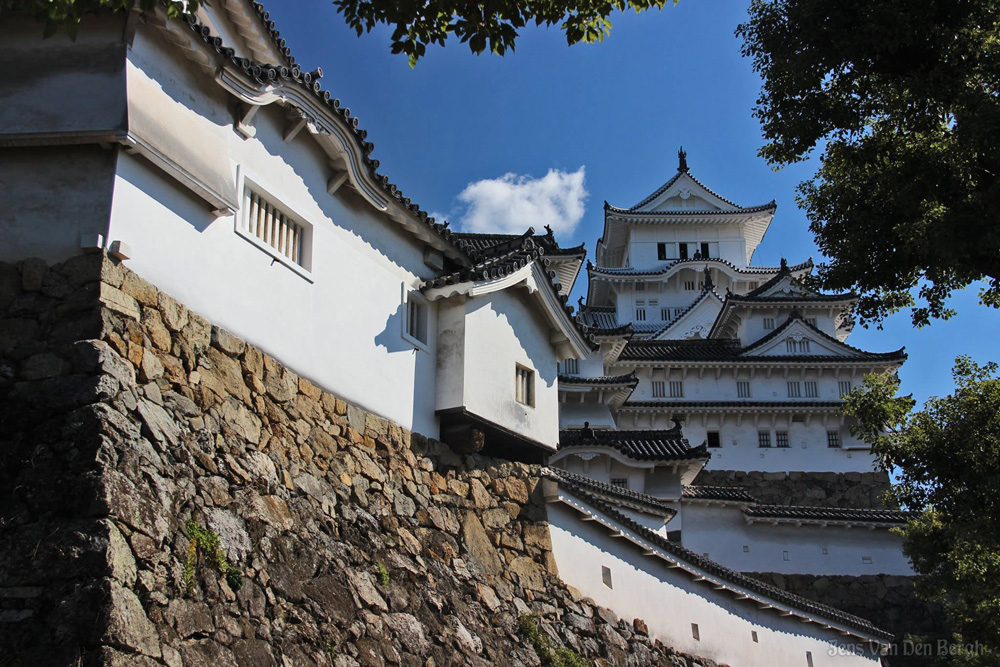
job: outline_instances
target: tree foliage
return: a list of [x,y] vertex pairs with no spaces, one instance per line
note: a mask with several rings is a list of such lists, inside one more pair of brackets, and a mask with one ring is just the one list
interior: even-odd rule
[[478,0],[413,0],[402,2],[394,0],[333,0],[333,4],[359,36],[380,24],[393,27],[391,48],[393,53],[402,53],[408,56],[412,66],[425,54],[427,46],[433,44],[443,45],[451,36],[468,45],[472,52],[480,54],[486,51],[501,55],[514,49],[519,30],[531,24],[548,27],[558,24],[564,32],[568,44],[600,42],[610,33],[612,25],[609,17],[613,12],[631,9],[638,13],[654,8],[662,9],[667,0]]
[[923,598],[943,603],[960,643],[979,643],[986,649],[958,656],[959,665],[1000,665],[1000,374],[996,363],[979,366],[966,357],[959,357],[953,370],[957,390],[949,396],[929,399],[921,410],[913,411],[914,401],[910,396],[897,396],[898,382],[894,375],[873,375],[845,400],[845,412],[859,420],[851,432],[871,444],[880,465],[898,474],[890,492],[903,508],[916,513],[903,529],[904,549],[919,576],[916,589]]
[[950,293],[982,279],[989,281],[979,295],[984,304],[1000,307],[1000,56],[1000,0],[870,0],[864,3],[835,0],[752,0],[748,19],[736,32],[744,39],[743,51],[764,80],[755,111],[767,142],[759,152],[776,168],[802,160],[820,147],[820,166],[813,179],[800,185],[799,198],[821,251],[830,259],[817,270],[818,285],[836,291],[852,289],[860,294],[857,313],[862,321],[876,321],[901,308],[911,307],[915,325],[952,314],[945,302]]

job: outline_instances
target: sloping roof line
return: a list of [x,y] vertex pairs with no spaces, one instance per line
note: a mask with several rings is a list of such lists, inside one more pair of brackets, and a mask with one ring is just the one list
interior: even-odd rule
[[652,335],[654,339],[663,334],[689,313],[704,300],[710,295],[714,295],[721,303],[722,299],[715,291],[713,287],[706,286],[702,290],[698,297],[694,301],[655,331]]
[[674,508],[650,495],[622,487],[602,482],[558,468],[550,467],[544,469],[543,473],[565,485],[569,490],[588,492],[604,497],[614,498],[617,502],[646,509],[652,509],[658,514],[673,517],[678,513]]
[[579,497],[633,535],[667,553],[672,557],[722,581],[769,598],[811,617],[829,620],[863,633],[870,637],[876,637],[887,642],[894,640],[894,635],[875,626],[870,621],[827,605],[804,598],[757,579],[730,569],[667,539],[626,516],[601,499],[585,491],[572,489],[556,476],[555,482],[571,493]]
[[359,120],[328,91],[323,89],[319,80],[323,74],[322,69],[318,68],[312,72],[305,72],[297,63],[273,24],[260,2],[255,2],[253,6],[279,51],[289,60],[290,66],[258,63],[250,59],[236,56],[235,49],[225,45],[221,37],[212,35],[211,29],[202,23],[194,13],[183,13],[179,18],[210,47],[224,59],[230,62],[262,86],[281,81],[294,82],[314,97],[333,115],[340,117],[358,147],[370,176],[390,198],[396,201],[424,224],[436,235],[453,247],[457,247],[448,223],[439,223],[402,192],[388,177],[378,171],[380,161],[371,157],[375,145],[367,140],[367,131],[359,128]]
[[[693,181],[707,192],[726,203],[739,209],[744,208],[722,196],[704,184],[686,169],[679,169],[675,175],[654,192],[638,203],[627,209],[616,209],[622,211],[635,211],[641,207],[653,201],[666,191],[679,179],[686,174]],[[611,206],[605,202],[605,207],[607,208]]]
[[[748,267],[742,268],[722,258],[690,258],[674,260],[670,263],[654,269],[637,269],[629,267],[607,267],[594,264],[588,260],[587,267],[588,272],[601,273],[608,275],[635,276],[653,276],[665,274],[677,265],[689,263],[717,263],[722,264],[732,269],[736,272],[751,275],[765,275],[780,271],[780,267]],[[811,258],[789,268],[792,272],[811,268],[814,264]]]

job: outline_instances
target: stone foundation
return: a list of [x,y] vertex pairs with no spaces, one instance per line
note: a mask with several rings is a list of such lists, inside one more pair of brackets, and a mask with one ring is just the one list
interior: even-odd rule
[[[51,268],[36,260],[0,266],[0,615],[0,665],[280,666],[303,665],[539,665],[539,659],[517,629],[519,617],[533,613],[552,639],[604,664],[714,665],[648,640],[642,620],[620,619],[576,595],[556,577],[537,467],[471,455],[467,457],[339,400],[238,338],[214,326],[113,261],[91,253]],[[190,540],[195,530],[217,535],[225,563]]]
[[846,473],[773,472],[718,470],[704,470],[696,477],[695,484],[744,488],[752,494],[759,503],[781,505],[798,505],[865,509],[886,507],[882,497],[890,487],[889,477],[885,472]]

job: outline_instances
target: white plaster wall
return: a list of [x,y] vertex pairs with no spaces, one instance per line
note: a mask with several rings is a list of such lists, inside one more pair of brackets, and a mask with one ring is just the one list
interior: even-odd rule
[[[511,288],[465,301],[464,391],[462,404],[475,414],[553,448],[558,444],[559,413],[558,390],[558,362],[555,350],[550,342],[551,330],[538,311],[538,305],[527,303],[528,294],[523,288]],[[515,400],[516,363],[534,371],[534,406],[523,405]]]
[[[596,395],[592,393],[579,394],[563,392],[566,400],[559,405],[559,425],[561,429],[576,428],[582,428],[586,422],[593,428],[615,428],[616,424],[607,405],[596,401]],[[586,401],[582,403],[578,402],[580,395],[586,397]]]
[[[280,109],[264,108],[255,116],[256,137],[247,140],[233,131],[225,96],[155,36],[141,30],[130,56],[129,76],[156,80],[142,89],[160,88],[171,101],[162,106],[171,113],[186,113],[185,122],[196,123],[222,140],[229,155],[234,184],[238,169],[250,175],[294,215],[312,227],[311,282],[234,232],[237,220],[232,217],[213,218],[205,204],[141,158],[124,157],[119,161],[109,237],[130,243],[133,253],[129,267],[210,320],[247,339],[304,376],[361,407],[420,432],[437,435],[434,413],[436,348],[420,351],[403,339],[403,291],[431,273],[422,263],[422,246],[345,187],[334,196],[327,195],[328,158],[304,131],[290,143],[283,142],[284,117]],[[436,338],[436,306],[429,304],[429,339]]]
[[739,328],[738,335],[743,345],[748,345],[771,333],[773,329],[764,329],[764,318],[774,319],[775,328],[780,327],[788,318],[795,309],[805,318],[816,318],[815,327],[832,338],[837,336],[836,322],[839,315],[839,310],[821,306],[805,307],[798,306],[794,309],[789,307],[757,308],[746,311]]
[[[713,590],[706,582],[695,582],[679,570],[667,568],[663,561],[645,556],[624,540],[610,537],[604,528],[593,522],[582,522],[576,511],[561,504],[552,504],[547,508],[554,556],[562,579],[598,604],[610,608],[626,621],[642,617],[652,636],[679,650],[741,667],[807,666],[806,651],[811,652],[814,667],[863,665],[869,667],[879,665],[879,658],[869,653],[855,654],[836,650],[856,640],[799,620],[758,609],[754,603],[735,600],[731,593]],[[613,589],[602,582],[602,566],[610,567]],[[692,637],[692,623],[698,623],[700,641]],[[751,631],[757,631],[758,642],[752,640]]]
[[657,259],[657,244],[662,242],[673,243],[683,242],[690,243],[710,242],[719,244],[719,257],[726,260],[739,267],[746,266],[745,242],[737,224],[716,223],[718,224],[681,224],[677,225],[663,224],[645,224],[631,226],[629,254],[633,268],[653,268],[668,263]]
[[[776,572],[785,574],[834,575],[856,576],[880,574],[912,576],[913,570],[902,551],[902,538],[886,529],[848,528],[833,526],[781,524],[776,525],[758,522],[748,525],[739,506],[711,506],[687,501],[682,506],[684,528],[682,536],[683,545],[737,571],[752,572]],[[866,556],[871,558],[871,564],[863,562]]]

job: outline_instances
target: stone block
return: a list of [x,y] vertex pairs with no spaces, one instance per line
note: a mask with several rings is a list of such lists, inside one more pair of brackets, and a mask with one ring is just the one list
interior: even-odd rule
[[141,311],[138,302],[132,297],[126,294],[122,291],[104,283],[100,283],[99,299],[108,309],[135,320],[141,320]]

